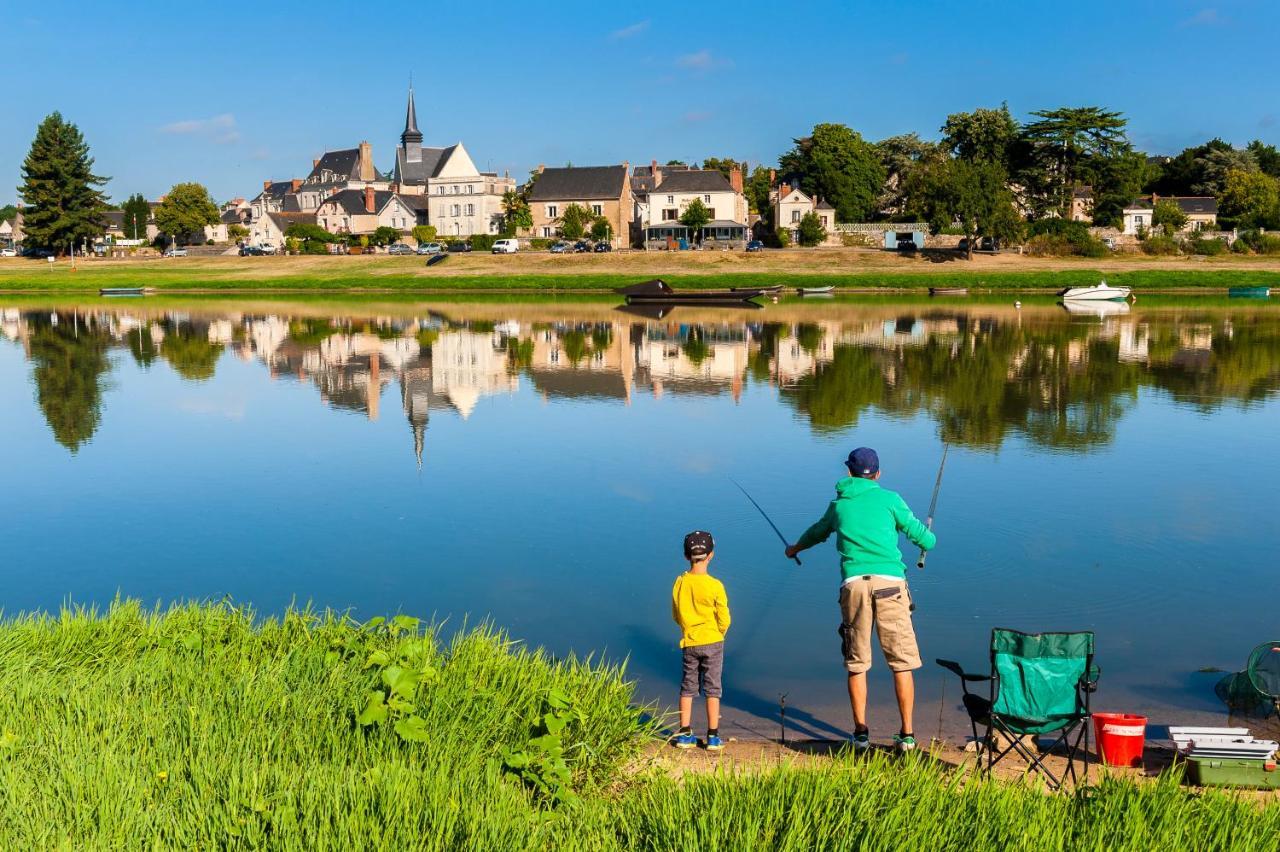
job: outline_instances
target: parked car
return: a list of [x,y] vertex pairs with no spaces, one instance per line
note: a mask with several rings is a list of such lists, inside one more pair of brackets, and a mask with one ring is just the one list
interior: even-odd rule
[[186,257],[188,253],[186,248],[178,247],[172,247],[163,251],[163,257]]
[[388,250],[388,254],[395,255],[412,255],[415,250],[406,244],[400,243],[389,245]]
[[29,248],[22,251],[21,256],[27,258],[43,259],[54,256],[51,250],[40,248]]
[[10,258],[18,256],[16,250],[12,248],[4,248],[0,250],[0,257],[8,257]]
[[461,241],[454,241],[447,244],[447,251],[451,253],[464,253],[472,251],[472,247],[469,242]]
[[516,253],[519,248],[518,240],[513,238],[505,238],[495,241],[492,248],[492,253],[497,254],[505,254]]
[[764,245],[762,241],[753,239],[746,244],[746,252],[759,252],[764,249]]
[[428,255],[441,253],[444,249],[440,243],[436,242],[427,242],[429,243],[419,244],[416,250],[417,255]]
[[606,253],[612,251],[612,245],[607,242],[599,242],[594,247],[594,253]]
[[999,238],[987,237],[982,237],[979,243],[978,250],[984,252],[995,252],[999,251],[1001,247]]
[[550,246],[549,251],[553,253],[561,254],[566,253],[570,250],[570,246],[568,243],[561,241],[557,241]]
[[253,256],[260,256],[268,254],[266,250],[259,246],[241,246],[239,253],[240,257]]
[[579,240],[573,244],[573,251],[576,253],[587,253],[591,251],[591,246],[587,241],[583,240]]

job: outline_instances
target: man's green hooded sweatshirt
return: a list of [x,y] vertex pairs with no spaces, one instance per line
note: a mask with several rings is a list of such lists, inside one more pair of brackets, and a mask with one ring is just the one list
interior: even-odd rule
[[935,546],[936,536],[912,513],[898,493],[881,488],[875,480],[847,476],[835,485],[837,497],[832,501],[823,517],[802,535],[796,545],[804,549],[825,541],[833,532],[837,534],[837,548],[841,556],[842,579],[846,580],[853,576],[875,574],[905,578],[905,567],[898,545],[898,533],[903,533],[918,547],[929,550]]

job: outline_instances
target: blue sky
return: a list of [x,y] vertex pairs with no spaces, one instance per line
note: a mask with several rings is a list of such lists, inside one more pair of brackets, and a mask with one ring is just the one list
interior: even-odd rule
[[1280,4],[1263,0],[1039,3],[849,2],[739,3],[733,16],[691,5],[563,2],[553,7],[492,3],[451,14],[423,4],[354,4],[320,0],[229,5],[122,2],[88,13],[83,3],[0,1],[0,55],[6,57],[0,127],[0,203],[12,201],[35,125],[55,108],[81,127],[116,200],[138,190],[153,198],[177,181],[203,181],[217,200],[256,194],[263,180],[305,176],[315,155],[370,140],[379,167],[389,167],[401,128],[408,77],[415,76],[420,122],[429,145],[464,141],[479,167],[523,175],[540,163],[581,165],[722,156],[772,163],[794,138],[821,121],[845,122],[872,140],[913,130],[933,139],[948,113],[1007,102],[1016,115],[1062,105],[1100,104],[1126,113],[1134,143],[1151,153],[1172,153],[1216,135],[1241,145],[1255,137],[1280,144],[1280,100],[1276,96]]

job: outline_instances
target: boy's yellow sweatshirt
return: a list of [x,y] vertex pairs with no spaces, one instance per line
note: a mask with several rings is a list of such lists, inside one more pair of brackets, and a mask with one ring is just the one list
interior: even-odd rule
[[681,648],[710,644],[722,641],[730,625],[730,615],[726,592],[723,584],[713,576],[703,573],[685,572],[676,579],[672,593],[672,614],[674,621],[682,628]]

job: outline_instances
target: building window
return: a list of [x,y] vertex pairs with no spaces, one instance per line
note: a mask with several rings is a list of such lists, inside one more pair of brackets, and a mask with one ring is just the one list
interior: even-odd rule
[[1141,215],[1136,215],[1134,218],[1134,222],[1136,227],[1142,227],[1144,224],[1144,217]]
[[715,208],[707,208],[707,212],[709,220],[715,220]]
[[602,215],[602,205],[598,204],[592,204],[592,210],[594,215],[598,216]]
[[678,209],[666,208],[662,212],[662,221],[675,221],[678,217]]
[[348,217],[344,216],[343,218],[342,216],[342,226],[344,229],[348,227]]
[[467,204],[465,207],[465,216],[474,216],[475,208],[474,204]]
[[437,189],[438,189],[438,194],[440,195],[444,195],[445,193],[445,188],[443,185],[439,185]]
[[711,202],[711,197],[708,193],[702,197],[704,198],[703,199],[705,204],[710,204]]
[[451,206],[451,215],[455,217],[460,214],[460,205],[455,204]]
[[820,217],[821,224],[826,228],[828,221],[827,216],[824,215]]
[[547,205],[546,208],[547,214],[547,218],[552,219],[557,218],[558,214],[558,207],[555,205]]
[[801,216],[800,211],[796,210],[792,210],[791,221],[797,223],[801,220]]
[[674,204],[674,196],[672,195],[668,195],[667,198],[667,203],[670,204]]
[[467,185],[466,188],[466,194],[474,194],[474,187],[471,185]]
[[451,194],[458,194],[458,187],[457,185],[453,185],[452,187],[451,185]]
[[542,236],[545,238],[549,238],[553,236],[552,229],[549,227],[544,227],[542,230]]

